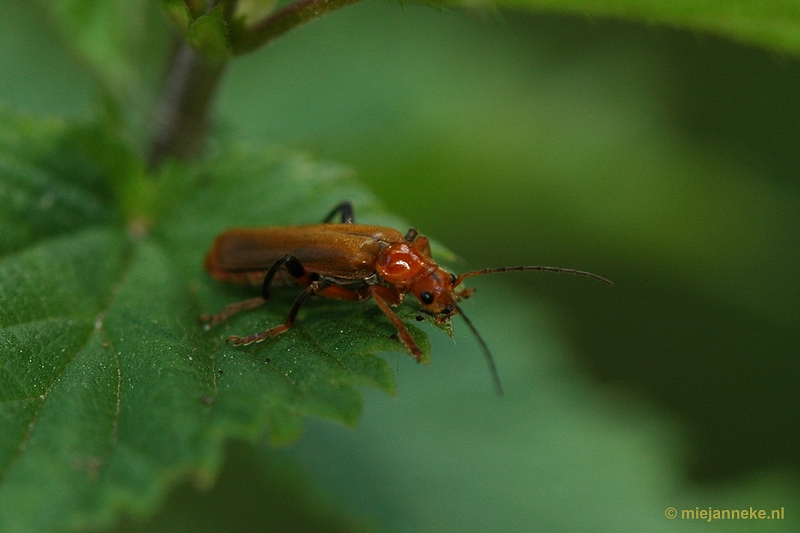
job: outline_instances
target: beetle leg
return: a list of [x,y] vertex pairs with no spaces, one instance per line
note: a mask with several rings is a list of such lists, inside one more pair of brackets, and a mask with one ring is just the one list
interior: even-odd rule
[[291,328],[302,305],[311,294],[317,293],[325,289],[327,285],[315,280],[301,293],[295,301],[284,324],[273,327],[268,330],[244,337],[232,336],[228,337],[226,342],[232,343],[234,346],[247,345],[260,342],[268,338],[273,338]]
[[331,283],[318,290],[316,293],[331,299],[349,301],[360,301],[369,297],[359,292]]
[[423,235],[419,235],[413,240],[412,246],[414,247],[425,255],[430,258],[432,255],[429,241],[427,237]]
[[418,362],[422,362],[423,358],[423,354],[413,338],[407,330],[402,322],[392,310],[389,303],[396,305],[400,303],[400,298],[388,288],[382,285],[373,285],[368,288],[369,293],[383,312],[390,320],[396,328],[400,339]]
[[328,223],[334,218],[337,212],[341,212],[341,223],[352,224],[354,221],[354,207],[351,201],[343,201],[332,209],[323,220],[323,223]]
[[269,288],[277,272],[282,265],[285,265],[290,274],[296,279],[301,286],[307,287],[314,281],[296,257],[290,254],[287,254],[276,262],[270,269],[265,277],[262,287],[262,296],[231,304],[218,314],[212,315],[201,315],[200,322],[205,324],[205,329],[209,329],[214,326],[226,320],[231,316],[241,311],[248,311],[263,305],[270,297],[270,293]]
[[251,310],[264,304],[267,301],[262,297],[258,297],[228,305],[224,310],[217,314],[211,315],[205,314],[200,317],[200,322],[205,324],[205,329],[209,330],[214,326],[224,321],[231,316],[241,311]]
[[429,241],[427,237],[419,234],[418,230],[412,227],[407,232],[404,237],[405,241],[412,244],[412,246],[427,256],[431,258],[431,250]]
[[427,237],[419,234],[418,230],[412,227],[407,232],[404,237],[404,240],[409,243],[412,243],[413,247],[429,257],[432,255],[429,241]]
[[[262,296],[264,300],[269,299],[269,287],[277,272],[282,265],[286,265],[286,267],[291,276],[294,277],[301,286],[306,287],[318,280],[317,274],[309,274],[295,256],[287,254],[274,264],[265,277],[262,289]],[[338,300],[357,301],[365,299],[365,297],[354,291],[331,282],[320,283],[317,291],[315,292],[329,298]]]
[[296,279],[301,286],[307,287],[314,281],[297,258],[291,254],[287,254],[280,259],[270,268],[265,277],[262,286],[262,298],[267,301],[270,297],[270,292],[269,288],[274,278],[281,266],[285,265],[287,270],[292,277]]

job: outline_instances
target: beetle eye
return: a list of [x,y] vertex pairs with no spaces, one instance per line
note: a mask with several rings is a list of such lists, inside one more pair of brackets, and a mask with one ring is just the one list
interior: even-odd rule
[[428,291],[424,291],[420,293],[420,301],[424,304],[428,305],[433,303],[434,301],[434,297],[432,293]]
[[450,279],[451,285],[455,285],[457,279],[455,275],[451,273],[450,275]]

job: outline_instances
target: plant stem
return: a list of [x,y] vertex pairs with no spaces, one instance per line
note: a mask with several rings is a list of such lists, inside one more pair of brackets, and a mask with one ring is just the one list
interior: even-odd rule
[[223,72],[226,62],[211,60],[181,41],[174,53],[162,96],[153,118],[153,134],[148,161],[150,169],[157,168],[168,156],[184,159],[199,155],[202,149],[208,129],[208,118],[213,99],[213,95]]
[[241,54],[249,52],[288,32],[292,29],[306,22],[359,1],[360,0],[298,0],[250,27],[246,28],[233,28],[233,46],[234,54]]
[[[187,159],[200,154],[208,131],[208,119],[214,95],[227,61],[212,60],[181,42],[174,53],[165,85],[164,91],[153,118],[153,134],[149,154],[149,168],[155,169],[168,157]],[[250,27],[244,27],[240,22],[232,21],[236,1],[230,0],[223,3],[234,54],[246,53],[263,45],[304,23],[351,4],[360,0],[299,0],[287,6]],[[206,13],[217,4],[217,0],[206,0]]]

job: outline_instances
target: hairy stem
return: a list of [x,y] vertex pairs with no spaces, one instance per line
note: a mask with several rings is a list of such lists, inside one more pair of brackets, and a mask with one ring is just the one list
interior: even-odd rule
[[248,28],[234,28],[233,42],[234,54],[241,54],[249,52],[265,44],[304,23],[359,1],[360,0],[298,0]]
[[208,129],[208,118],[215,90],[223,73],[226,62],[211,60],[181,41],[174,53],[162,96],[157,106],[153,121],[153,136],[150,148],[149,159],[149,168],[157,168],[166,157],[174,157],[185,159],[200,155]]

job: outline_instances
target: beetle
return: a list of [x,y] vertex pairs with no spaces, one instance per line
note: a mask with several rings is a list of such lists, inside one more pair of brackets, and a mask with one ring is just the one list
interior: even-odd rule
[[[392,228],[354,223],[354,209],[351,202],[345,200],[331,210],[321,224],[258,228],[232,228],[218,235],[205,259],[205,269],[218,281],[253,285],[261,288],[261,296],[231,304],[216,315],[204,315],[200,318],[207,330],[239,312],[257,308],[270,299],[270,286],[277,280],[293,279],[304,289],[294,302],[284,323],[246,337],[230,336],[226,341],[237,346],[255,343],[277,336],[291,328],[302,305],[313,294],[339,300],[354,301],[373,300],[396,328],[399,339],[418,362],[422,361],[422,352],[392,308],[401,304],[409,292],[422,304],[423,311],[433,316],[437,324],[443,324],[456,314],[461,316],[482,347],[498,394],[502,395],[502,386],[489,348],[459,305],[459,301],[472,295],[476,289],[460,286],[465,279],[492,273],[515,271],[544,271],[574,274],[593,278],[613,286],[610,281],[598,275],[574,269],[543,266],[518,266],[489,268],[467,272],[456,276],[438,265],[432,257],[429,240],[412,227],[404,234]],[[330,223],[339,213],[341,223]]]

